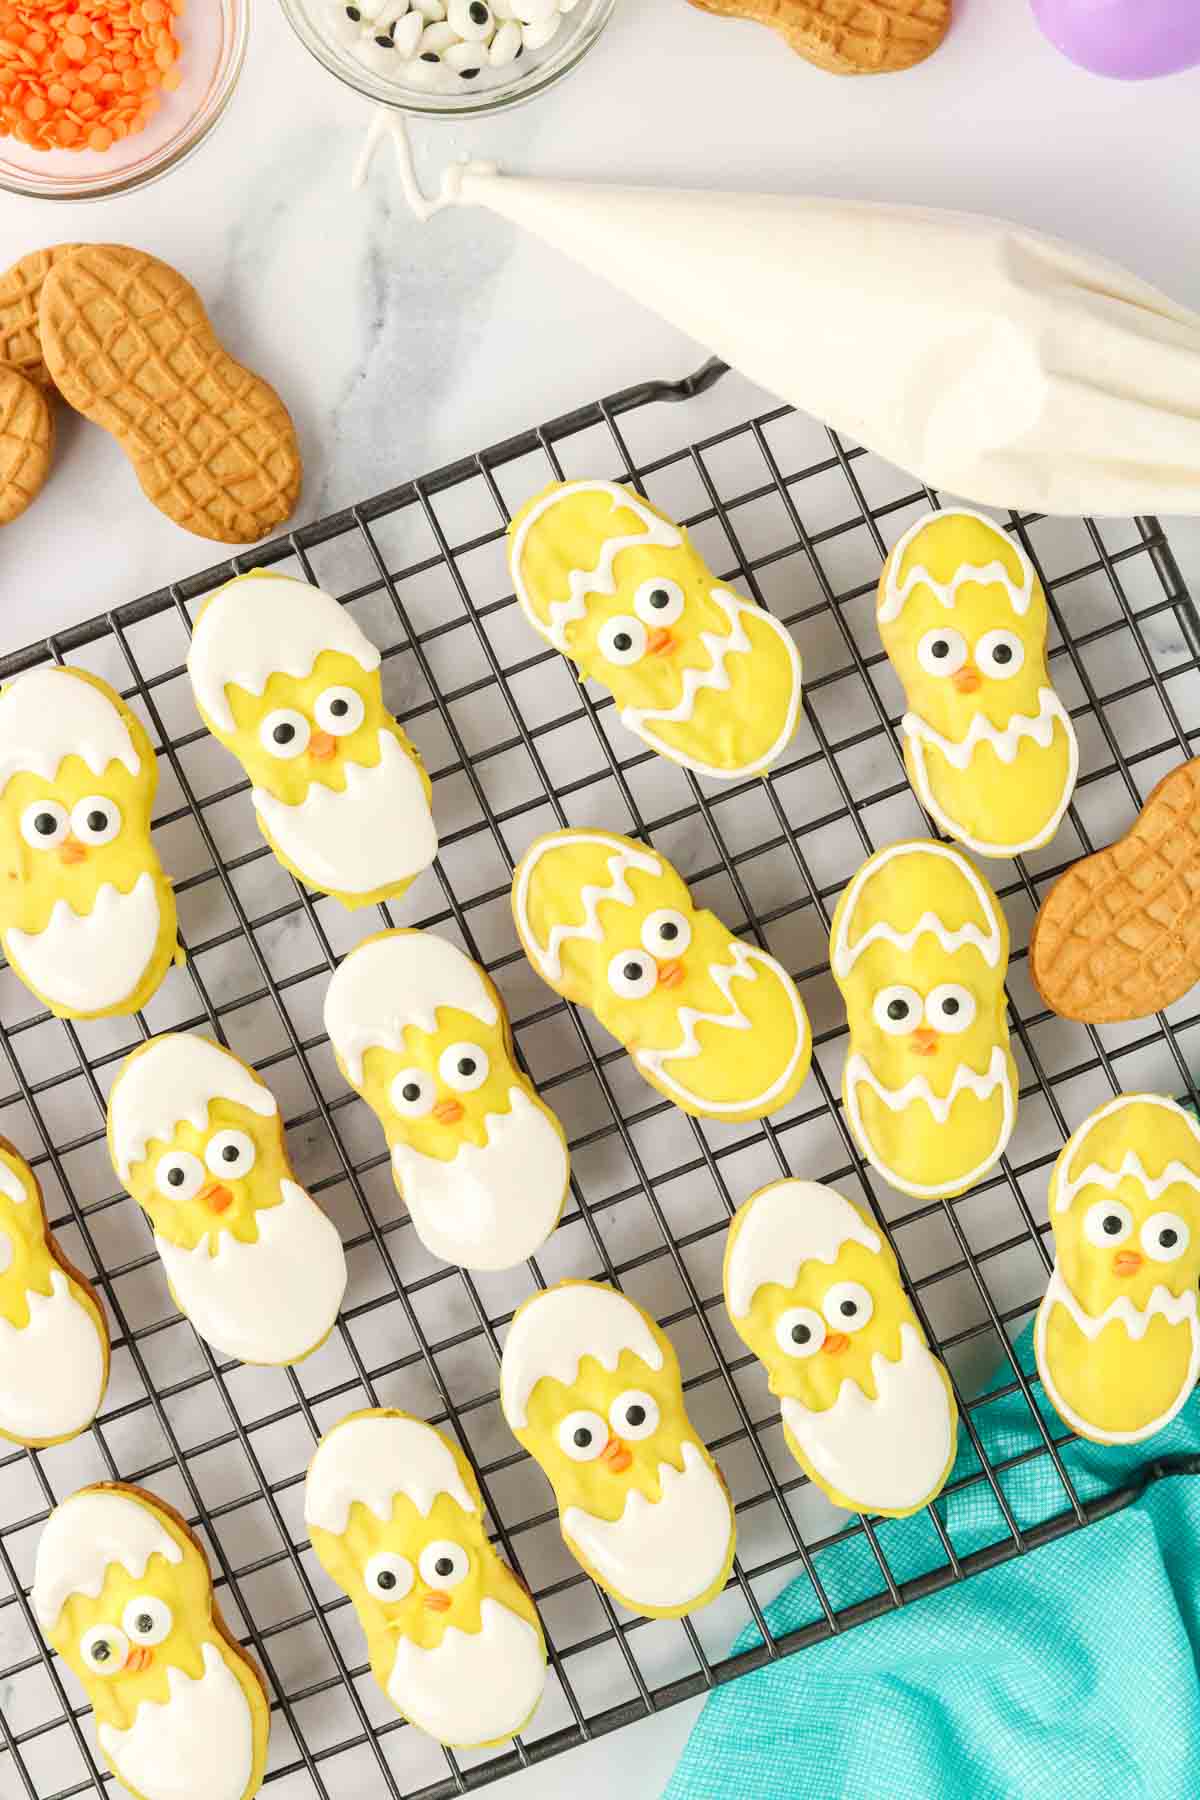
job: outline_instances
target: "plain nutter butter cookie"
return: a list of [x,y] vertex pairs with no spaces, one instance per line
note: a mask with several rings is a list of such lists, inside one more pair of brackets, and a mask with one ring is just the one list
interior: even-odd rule
[[10,523],[20,516],[39,494],[49,474],[54,442],[54,422],[46,394],[16,369],[0,365],[0,526]]
[[43,280],[39,306],[39,330],[44,358],[54,383],[75,409],[111,433],[125,452],[148,499],[183,528],[209,540],[238,544],[258,540],[289,517],[299,496],[302,464],[292,420],[277,393],[261,378],[235,361],[218,341],[197,291],[175,269],[142,251],[121,246],[91,244],[57,260]]
[[38,1543],[31,1603],[41,1631],[81,1683],[95,1714],[97,1740],[107,1765],[134,1800],[249,1800],[261,1787],[267,1755],[269,1707],[262,1675],[225,1624],[215,1603],[209,1564],[196,1538],[173,1508],[141,1487],[114,1483],[80,1489],[52,1511]]
[[950,24],[951,0],[690,0],[702,10],[761,23],[776,31],[790,48],[824,71],[846,75],[898,72],[920,63],[938,48]]
[[1094,1024],[1122,1022],[1150,1016],[1185,995],[1200,977],[1200,757],[1179,765],[1156,785],[1129,832],[1117,842],[1077,863],[1052,886],[1037,915],[1029,943],[1031,977],[1046,1003],[1062,1017]]
[[47,273],[56,262],[74,253],[79,245],[64,244],[32,252],[21,258],[0,275],[0,363],[17,369],[39,387],[52,390],[53,384],[43,356],[39,332],[38,311],[42,286]]

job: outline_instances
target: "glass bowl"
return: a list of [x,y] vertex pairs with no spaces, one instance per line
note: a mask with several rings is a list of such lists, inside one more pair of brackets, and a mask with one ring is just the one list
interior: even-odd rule
[[614,10],[615,0],[582,0],[564,17],[562,27],[544,51],[533,52],[503,70],[487,71],[487,85],[445,93],[406,87],[378,77],[335,42],[322,25],[330,10],[330,0],[280,0],[283,12],[303,45],[322,66],[343,83],[380,105],[413,116],[460,118],[484,115],[522,104],[553,86],[577,67],[598,39]]
[[162,95],[163,104],[140,133],[117,142],[107,152],[33,149],[12,137],[0,138],[0,189],[34,198],[76,200],[101,199],[123,194],[152,182],[183,162],[203,141],[221,117],[236,86],[245,56],[250,0],[191,0],[175,28],[183,46],[180,61],[181,85],[174,93]]

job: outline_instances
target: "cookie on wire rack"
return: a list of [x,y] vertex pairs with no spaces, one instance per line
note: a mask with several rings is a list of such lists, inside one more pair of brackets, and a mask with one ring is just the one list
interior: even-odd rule
[[952,0],[690,0],[702,11],[759,22],[778,32],[791,49],[825,72],[847,75],[899,72],[922,62],[938,48],[950,25]]

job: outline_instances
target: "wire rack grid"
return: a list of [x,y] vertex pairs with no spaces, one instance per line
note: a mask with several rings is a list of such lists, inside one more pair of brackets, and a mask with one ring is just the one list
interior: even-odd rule
[[[1158,523],[1005,519],[1033,558],[1050,598],[1052,672],[1081,738],[1081,776],[1069,818],[1050,847],[1010,865],[993,865],[1015,944],[1008,991],[1021,1084],[1019,1124],[1000,1169],[960,1200],[914,1205],[874,1178],[850,1144],[837,1099],[846,1028],[827,964],[827,928],[838,893],[868,851],[928,828],[907,785],[895,732],[902,699],[873,629],[873,593],[886,550],[936,495],[710,363],[688,381],[629,389],[0,661],[0,680],[47,659],[68,660],[110,679],[139,713],[159,751],[156,842],[175,880],[187,960],[136,1019],[75,1024],[53,1020],[0,969],[0,1128],[33,1162],[63,1249],[99,1283],[113,1326],[112,1381],[97,1425],[65,1447],[0,1453],[0,1793],[49,1799],[107,1791],[81,1692],[41,1641],[26,1596],[46,1512],[86,1480],[144,1483],[192,1520],[210,1556],[222,1612],[265,1671],[273,1707],[268,1789],[274,1796],[452,1796],[576,1745],[1079,1527],[1129,1496],[1084,1502],[1062,1463],[1063,1433],[1039,1412],[1011,1344],[1038,1302],[1049,1266],[1045,1196],[1049,1167],[1068,1131],[1106,1095],[1136,1086],[1189,1094],[1199,1011],[1186,999],[1159,1019],[1099,1031],[1066,1024],[1046,1012],[1027,978],[1025,943],[1040,896],[1063,867],[1126,827],[1148,789],[1200,736],[1200,623]],[[782,1172],[822,1179],[871,1204],[896,1249],[909,1291],[950,1372],[977,1463],[956,1479],[991,1495],[999,1525],[987,1546],[959,1549],[935,1512],[932,1564],[914,1580],[894,1574],[879,1525],[832,1508],[790,1460],[762,1371],[733,1334],[721,1303],[721,1260],[729,1215],[753,1189]],[[787,756],[765,781],[706,783],[645,750],[557,655],[534,640],[511,595],[502,536],[511,511],[550,478],[599,474],[631,481],[683,523],[718,574],[744,585],[792,628],[805,658],[805,720]],[[197,721],[183,665],[196,604],[230,574],[265,565],[303,576],[338,594],[382,650],[386,693],[431,770],[442,853],[397,906],[352,915],[294,884],[258,839],[245,781]],[[522,1060],[565,1124],[573,1158],[572,1197],[559,1229],[527,1269],[474,1278],[424,1253],[395,1195],[378,1126],[339,1077],[321,1027],[322,994],[335,961],[381,920],[443,930],[485,965],[506,998]],[[318,1436],[352,1408],[393,1404],[454,1432],[478,1471],[496,1541],[535,1593],[553,1662],[546,1699],[523,1742],[498,1750],[450,1754],[398,1719],[372,1681],[352,1609],[315,1563],[302,1522],[303,1473]],[[812,1076],[788,1110],[750,1127],[693,1121],[646,1089],[613,1039],[544,989],[517,949],[507,902],[512,865],[536,834],[562,824],[604,826],[653,840],[714,910],[785,962],[800,983],[815,1031]],[[547,1485],[499,1417],[496,1361],[511,1312],[536,1287],[568,1274],[612,1280],[658,1316],[679,1350],[692,1419],[719,1459],[737,1505],[740,1553],[725,1594],[689,1622],[630,1618],[584,1578],[563,1547]],[[215,1358],[173,1307],[141,1213],[115,1186],[103,1138],[105,1094],[130,1047],[162,1029],[208,1030],[261,1070],[279,1097],[298,1173],[342,1229],[351,1279],[336,1333],[295,1370],[256,1370]],[[978,1437],[978,1407],[1020,1393],[1029,1407],[1031,1442],[1012,1457],[990,1461]],[[1061,1501],[1019,1524],[1008,1490],[1019,1465],[1040,1459],[1058,1471]],[[793,1577],[812,1584],[814,1623],[776,1638],[763,1607]],[[857,1537],[872,1573],[857,1593],[827,1590],[822,1552]],[[758,1629],[750,1649],[728,1651],[745,1626]]]

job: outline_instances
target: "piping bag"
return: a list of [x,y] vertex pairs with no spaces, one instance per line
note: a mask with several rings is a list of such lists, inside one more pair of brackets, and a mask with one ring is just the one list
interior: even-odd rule
[[395,144],[404,196],[422,220],[447,207],[482,206],[527,229],[653,310],[759,385],[933,486],[983,505],[1069,515],[1200,514],[1200,316],[1107,259],[1012,223],[949,211],[819,198],[641,188],[505,176],[491,163],[465,162],[446,168],[437,199],[420,192],[403,126],[390,115],[375,121],[355,174],[360,185],[378,139],[389,132]]

